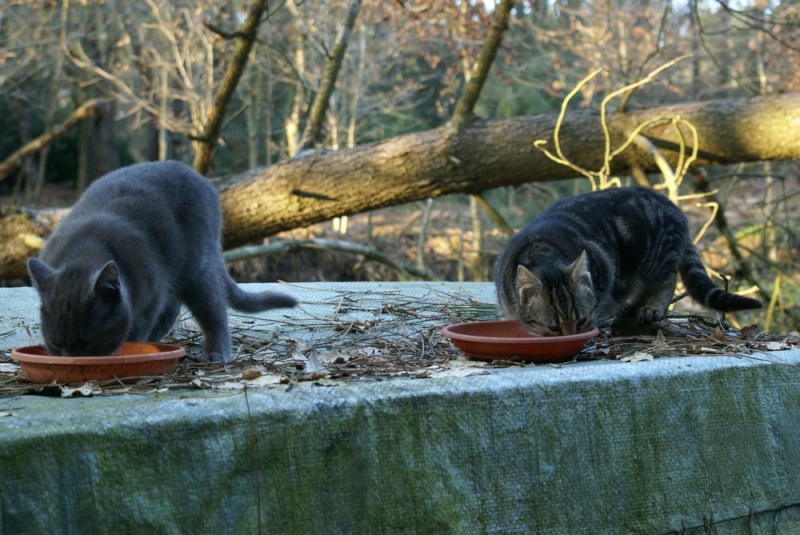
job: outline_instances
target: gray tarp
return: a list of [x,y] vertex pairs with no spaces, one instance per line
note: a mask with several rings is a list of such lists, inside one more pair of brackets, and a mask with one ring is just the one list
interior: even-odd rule
[[0,399],[0,531],[4,533],[410,533],[631,533],[704,532],[704,523],[719,533],[800,533],[800,351],[782,351],[754,358],[706,357],[663,358],[640,363],[595,362],[501,370],[482,376],[416,380],[403,379],[322,387],[314,385],[217,393],[184,391],[159,395],[64,399],[29,396]]

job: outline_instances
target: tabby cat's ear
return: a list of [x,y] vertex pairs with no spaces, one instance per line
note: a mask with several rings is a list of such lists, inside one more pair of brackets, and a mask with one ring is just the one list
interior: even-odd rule
[[523,265],[517,265],[517,280],[521,288],[522,287],[527,287],[532,286],[541,287],[541,283],[537,277]]
[[109,261],[99,270],[95,276],[93,287],[96,292],[107,296],[118,295],[120,291],[120,286],[119,271],[118,267],[114,261]]
[[40,291],[44,291],[47,287],[55,275],[56,270],[36,258],[30,258],[27,262],[27,269],[32,281],[33,286]]
[[588,269],[588,259],[585,249],[581,254],[567,269],[571,279],[576,285],[592,287],[592,280],[591,275]]
[[524,265],[518,265],[517,270],[517,285],[521,301],[526,301],[532,297],[542,293],[543,288],[540,280],[530,271]]

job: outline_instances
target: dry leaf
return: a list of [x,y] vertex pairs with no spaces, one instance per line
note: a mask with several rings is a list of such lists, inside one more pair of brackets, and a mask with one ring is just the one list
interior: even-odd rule
[[487,375],[492,373],[486,369],[486,364],[482,362],[470,361],[460,358],[458,359],[449,361],[440,366],[435,366],[436,370],[430,373],[429,377],[433,378],[450,377],[465,377],[475,375]]
[[657,335],[654,340],[652,345],[656,347],[658,347],[666,345],[666,340],[662,330],[660,329],[659,328]]
[[622,362],[635,362],[650,361],[654,360],[654,356],[652,354],[640,351],[638,351],[633,354],[629,356],[623,357],[619,360]]
[[212,385],[212,388],[216,390],[242,390],[245,388],[273,386],[281,384],[283,377],[278,375],[270,374],[262,374],[255,378],[246,382],[242,381],[226,381]]
[[740,339],[754,339],[762,332],[756,324],[753,324],[743,327],[740,332]]
[[457,368],[444,369],[430,373],[429,377],[432,378],[455,377],[466,377],[476,375],[488,375],[492,373],[489,370],[476,368],[459,367]]
[[256,369],[252,368],[247,368],[249,369],[244,370],[241,375],[242,379],[247,380],[252,380],[257,378],[261,376],[262,372]]
[[712,338],[715,338],[713,339],[723,342],[727,342],[728,338],[725,332],[718,326],[716,326],[713,331],[712,334]]
[[296,341],[292,346],[290,350],[290,355],[293,359],[299,361],[304,362],[308,359],[302,352],[307,349],[307,344],[300,341]]
[[326,369],[320,359],[316,350],[312,350],[307,357],[307,361],[305,367],[305,371],[310,374],[314,374],[325,373]]
[[348,361],[350,357],[342,352],[340,351],[334,350],[332,351],[321,351],[318,353],[318,357],[321,362],[327,364],[342,364]]
[[281,384],[284,378],[282,376],[274,374],[266,374],[252,381],[251,381],[250,385],[255,386],[268,386]]
[[375,347],[363,347],[359,348],[349,348],[342,352],[354,357],[367,357],[376,356],[380,354],[381,350]]
[[785,349],[787,348],[781,343],[779,342],[768,342],[765,346],[766,349],[770,351],[775,351]]

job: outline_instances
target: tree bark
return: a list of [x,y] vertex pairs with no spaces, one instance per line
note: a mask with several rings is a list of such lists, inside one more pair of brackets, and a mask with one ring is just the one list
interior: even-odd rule
[[119,153],[114,138],[115,121],[114,116],[115,102],[108,102],[105,112],[96,114],[81,123],[79,131],[80,138],[79,147],[79,160],[78,191],[81,192],[96,179],[120,167],[121,165]]
[[[224,246],[229,249],[284,230],[301,227],[332,218],[452,193],[478,193],[495,187],[575,177],[574,171],[549,159],[531,145],[535,139],[549,139],[548,147],[552,150],[552,135],[556,120],[553,114],[467,124],[458,133],[450,126],[329,153],[315,153],[235,177],[236,182],[222,189],[221,195],[225,219]],[[800,158],[800,92],[786,95],[709,101],[635,111],[611,118],[609,128],[616,147],[634,125],[652,118],[678,116],[692,123],[697,130],[701,145],[697,166],[738,162]],[[560,141],[566,155],[572,162],[586,169],[596,170],[602,167],[604,141],[597,112],[573,112],[566,116],[562,125]],[[679,142],[668,124],[643,131],[653,144],[659,147],[669,163],[675,166]],[[632,146],[611,162],[612,173],[626,173],[634,162],[647,172],[657,170],[652,159],[644,150]]]
[[[477,193],[500,186],[572,178],[576,172],[551,160],[531,145],[536,138],[550,140],[557,120],[553,114],[465,124],[458,133],[450,126],[333,152],[312,154],[268,167],[255,169],[221,182],[221,199],[225,221],[224,248],[230,248],[257,241],[269,235],[336,217],[452,193]],[[692,123],[698,132],[702,150],[696,166],[727,163],[800,158],[800,92],[785,95],[709,101],[641,110],[610,118],[609,129],[616,143],[637,124],[655,117],[678,116]],[[560,140],[566,157],[583,168],[595,170],[602,166],[604,141],[597,112],[573,112],[564,117]],[[11,253],[21,240],[32,244],[31,234],[46,235],[53,227],[50,210],[27,215],[34,223],[24,232],[9,230],[11,223],[18,224],[17,213],[0,213],[0,279],[25,277],[25,254]],[[676,163],[678,142],[668,124],[643,132],[673,167]],[[611,162],[611,172],[623,174],[634,164],[649,172],[657,169],[647,152],[632,145],[627,151]],[[25,246],[30,255],[36,254],[35,246]]]

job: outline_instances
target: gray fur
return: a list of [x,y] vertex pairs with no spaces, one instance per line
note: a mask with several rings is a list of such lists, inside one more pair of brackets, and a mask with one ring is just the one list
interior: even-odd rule
[[693,243],[685,215],[665,196],[646,188],[633,187],[613,189],[580,195],[557,201],[513,237],[497,260],[494,275],[500,309],[505,317],[519,321],[528,331],[544,336],[565,335],[588,331],[592,326],[623,317],[635,317],[645,324],[664,318],[675,289],[678,273],[691,296],[705,306],[720,311],[733,311],[763,307],[759,301],[727,292],[715,285],[707,275]]
[[185,165],[175,162],[155,162],[132,165],[105,175],[89,187],[49,239],[39,258],[28,260],[28,271],[41,299],[41,326],[46,347],[52,354],[75,356],[112,354],[126,341],[159,341],[169,330],[179,314],[181,303],[185,304],[200,325],[204,336],[204,355],[214,361],[227,361],[230,357],[230,336],[226,309],[228,305],[247,312],[295,306],[297,301],[288,295],[266,292],[256,294],[244,292],[229,276],[223,261],[221,246],[221,216],[217,192],[209,182]]

